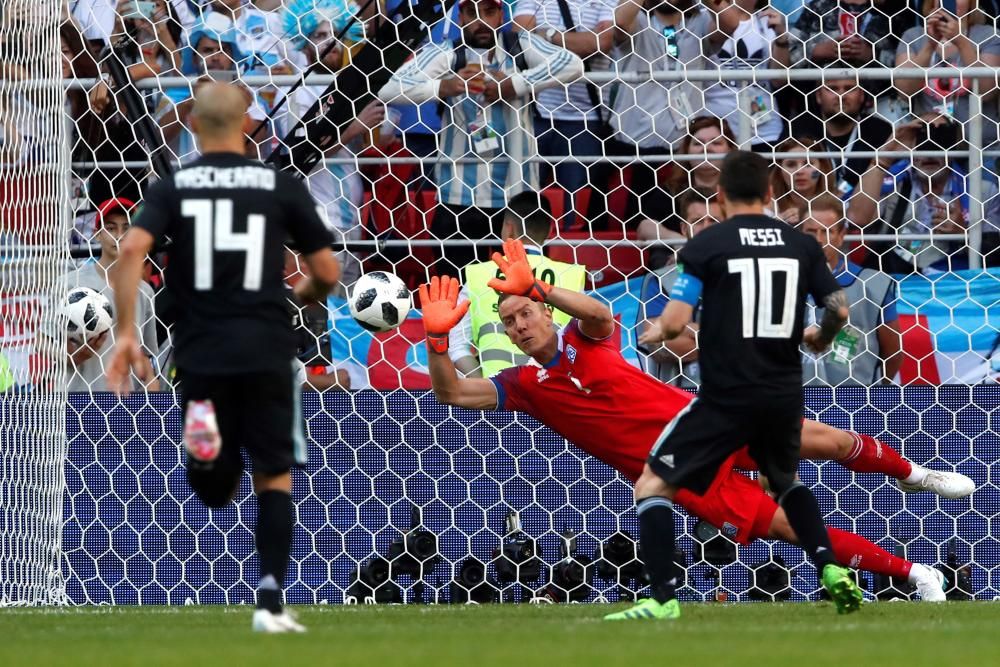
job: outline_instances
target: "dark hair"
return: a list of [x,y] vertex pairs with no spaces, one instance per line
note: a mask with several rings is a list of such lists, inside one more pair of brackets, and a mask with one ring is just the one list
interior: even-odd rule
[[[725,120],[710,116],[697,116],[689,122],[686,132],[681,138],[677,154],[685,155],[689,153],[694,135],[701,130],[713,127],[719,130],[721,136],[725,138],[731,149],[735,149],[738,145],[734,134],[729,123]],[[692,162],[680,162],[671,172],[668,182],[668,187],[672,193],[677,194],[691,186],[693,180],[690,175]]]
[[710,190],[706,188],[692,187],[682,193],[677,199],[676,212],[677,217],[683,222],[686,221],[687,213],[690,206],[694,204],[702,204],[707,207],[716,202],[716,191]]
[[[791,208],[802,209],[808,205],[808,201],[786,184],[781,173],[783,160],[775,159],[770,178],[775,211],[781,212]],[[833,192],[836,188],[835,170],[831,159],[826,157],[816,158],[808,158],[814,164],[821,176],[817,186],[817,193],[813,197],[818,196],[824,192]],[[823,151],[824,147],[821,140],[809,137],[796,138],[791,136],[780,143],[775,149],[776,153],[791,152]]]
[[769,187],[769,164],[760,154],[748,151],[736,150],[729,153],[722,161],[719,185],[719,189],[724,193],[727,200],[736,203],[752,203],[764,200],[767,195]]
[[505,212],[505,216],[510,216],[517,228],[515,236],[526,235],[533,241],[540,245],[547,239],[551,230],[553,218],[551,204],[546,197],[535,191],[527,190],[516,195],[509,200]]

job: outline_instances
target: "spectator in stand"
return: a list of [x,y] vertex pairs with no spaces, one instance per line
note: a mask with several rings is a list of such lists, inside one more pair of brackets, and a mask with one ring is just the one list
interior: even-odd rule
[[[175,18],[171,5],[165,0],[155,0],[152,4],[152,10],[148,15],[139,10],[136,0],[129,0],[119,5],[113,38],[123,34],[127,39],[129,55],[135,62],[128,67],[129,76],[135,81],[159,75],[166,76],[177,76],[180,72],[182,62],[180,45],[182,32],[181,24]],[[142,91],[149,99],[153,91]]]
[[[457,369],[467,377],[491,377],[509,367],[526,363],[526,358],[507,336],[498,314],[496,292],[486,284],[497,275],[496,264],[492,261],[465,266],[461,300],[470,300],[470,308],[449,335],[449,354]],[[543,246],[555,223],[548,199],[533,191],[524,191],[510,199],[505,216],[500,238],[521,239],[535,275],[549,284],[582,293],[585,286],[587,271],[585,266],[554,261],[544,255]],[[560,327],[568,324],[571,318],[563,312],[553,310],[553,322]]]
[[239,48],[239,39],[235,30],[231,27],[221,30],[212,27],[207,22],[198,24],[190,32],[188,36],[189,40],[191,62],[185,65],[188,72],[202,73],[217,72],[234,72],[233,77],[237,76],[239,64],[246,59],[246,54]]
[[792,61],[803,67],[827,66],[836,61],[842,61],[850,67],[889,66],[894,65],[897,40],[891,31],[890,14],[882,6],[883,0],[810,0],[804,7],[792,29],[792,33],[796,38]]
[[[438,151],[437,136],[441,129],[441,118],[438,108],[438,102],[431,100],[420,105],[406,104],[393,105],[392,109],[398,113],[397,126],[403,149],[413,157],[428,158],[434,156]],[[436,21],[429,29],[429,41],[433,43],[444,43],[458,38],[461,34],[457,27],[460,21],[457,3],[447,20]],[[430,162],[423,162],[410,170],[403,166],[407,188],[424,190],[433,188],[433,169]],[[386,4],[386,14],[398,23],[406,14],[401,11],[404,6],[416,4],[419,0],[389,0]]]
[[[804,382],[811,385],[855,385],[868,386],[894,380],[902,363],[901,337],[896,306],[897,285],[889,275],[851,263],[843,251],[845,233],[847,228],[843,201],[833,194],[827,193],[816,198],[809,209],[803,209],[800,230],[815,237],[822,246],[832,273],[847,294],[850,311],[850,323],[834,340],[829,350],[819,355],[807,353],[803,364]],[[813,307],[814,323],[822,319],[822,309]]]
[[[364,196],[364,185],[356,163],[347,163],[372,143],[372,131],[382,125],[386,110],[381,102],[374,101],[366,105],[359,115],[342,133],[337,144],[326,151],[325,157],[341,160],[336,163],[322,163],[306,176],[306,183],[312,195],[325,209],[325,221],[334,233],[338,241],[360,239],[362,234],[360,211]],[[345,57],[342,44],[334,44],[337,28],[330,20],[332,3],[327,0],[298,0],[290,5],[283,21],[286,34],[293,35],[291,45],[301,51],[308,66],[316,65],[321,54],[327,51],[318,73],[331,74],[340,69]],[[297,124],[324,92],[326,85],[302,85],[296,89],[279,114],[277,121],[279,136],[285,136]],[[341,267],[340,283],[335,291],[340,295],[361,275],[360,259],[347,250],[336,253]]]
[[[130,226],[130,217],[137,205],[132,201],[121,197],[100,203],[97,215],[98,228],[97,239],[101,249],[101,257],[95,262],[89,263],[68,275],[66,281],[70,289],[80,286],[92,289],[102,294],[114,304],[114,294],[108,278],[118,257],[119,242]],[[106,391],[105,364],[110,358],[110,353],[113,348],[113,328],[83,345],[72,340],[67,341],[67,357],[70,375],[67,390],[85,392]],[[153,290],[147,283],[141,281],[136,310],[136,324],[139,335],[138,339],[148,357],[155,363],[159,350],[156,331],[156,321]],[[145,385],[146,391],[157,391],[160,382],[155,378]],[[133,378],[133,388],[142,390],[143,386],[137,378]]]
[[[779,217],[789,224],[794,225],[800,221],[800,209],[808,210],[809,204],[820,195],[834,191],[835,186],[833,165],[829,158],[803,157],[785,157],[777,160],[771,172],[771,180],[774,211]],[[805,153],[822,149],[819,141],[809,138],[789,138],[780,143],[776,149],[776,153]]]
[[[678,153],[687,156],[702,156],[702,160],[686,160],[677,162],[670,184],[670,190],[673,195],[678,195],[690,188],[703,188],[715,191],[719,182],[721,158],[737,147],[736,138],[728,122],[715,117],[705,115],[694,118],[688,125],[686,135],[682,138]],[[709,159],[714,155],[718,159]]]
[[[860,186],[851,197],[847,215],[851,224],[870,233],[963,234],[968,227],[970,199],[967,174],[955,157],[945,156],[918,156],[911,161],[882,155],[861,179]],[[968,248],[964,240],[951,241],[933,240],[902,240],[897,244],[870,243],[867,265],[889,273],[907,273],[915,271],[930,273],[968,268]],[[941,116],[929,114],[920,119],[897,126],[894,135],[879,152],[961,150],[961,126]],[[995,179],[984,179],[981,200],[983,207],[984,254],[991,254],[996,245],[996,235],[1000,228],[1000,197]]]
[[[821,139],[818,149],[826,151],[875,151],[892,136],[892,125],[876,114],[864,114],[867,94],[854,78],[827,79],[815,90],[815,109],[811,112],[801,114],[791,122],[791,137],[816,137]],[[844,197],[848,197],[872,162],[870,157],[850,157],[834,158],[835,192]],[[842,63],[835,63],[832,67],[839,67]]]
[[[629,164],[628,203],[626,209],[626,224],[633,226],[643,218],[654,219],[671,210],[669,195],[658,183],[659,162],[647,163],[643,157],[668,155],[682,143],[690,118],[705,108],[701,85],[686,82],[668,82],[648,80],[640,83],[618,82],[612,100],[611,128],[614,133],[610,153],[637,157],[636,161]],[[615,11],[615,60],[617,73],[706,69],[706,55],[719,47],[725,35],[717,29],[715,14],[696,4],[695,0],[623,0]]]
[[[530,98],[534,93],[578,79],[584,70],[580,57],[547,41],[527,30],[502,38],[502,0],[465,0],[460,4],[463,44],[427,44],[397,72],[378,94],[385,104],[401,102],[420,103],[436,98],[446,103],[440,142],[444,159],[438,161],[435,176],[439,190],[439,203],[430,229],[436,239],[451,240],[497,238],[508,198],[525,190],[538,190],[538,165],[527,160],[536,153]],[[489,246],[441,247],[438,272],[454,275],[476,259],[484,262],[489,256]],[[466,63],[455,72],[455,62]]]
[[[699,311],[696,309],[692,324],[678,337],[665,342],[657,350],[649,350],[637,344],[644,370],[665,383],[689,389],[697,388],[700,382],[697,339]],[[669,294],[679,275],[676,264],[671,263],[644,276],[640,294],[639,320],[634,328],[637,342],[640,336],[654,326],[659,326],[659,318],[669,301]],[[677,212],[683,223],[684,233],[687,238],[691,238],[710,226],[722,221],[724,217],[721,206],[716,199],[716,189],[692,188],[683,193],[677,200]]]
[[[691,188],[713,192],[717,191],[720,173],[719,163],[724,156],[737,147],[735,138],[727,122],[714,117],[700,116],[692,119],[687,128],[687,134],[681,139],[678,154],[690,156],[704,156],[701,161],[679,161],[674,164],[669,189],[673,205],[655,218],[643,220],[637,230],[637,239],[641,241],[652,241],[683,238],[681,226],[673,222],[678,218],[672,215],[679,196]],[[652,245],[649,251],[647,265],[651,270],[659,269],[674,259],[674,250],[666,246]],[[710,155],[716,155],[719,159],[709,159]]]
[[[598,182],[596,165],[578,161],[575,156],[601,156],[605,154],[604,141],[607,137],[607,111],[604,106],[601,86],[578,80],[569,86],[548,88],[535,97],[535,128],[539,155],[557,161],[552,167],[543,164],[541,168],[542,184],[552,182],[565,191],[565,211],[572,212],[563,222],[563,226],[573,226],[587,211],[575,211],[575,193]],[[552,44],[570,51],[583,59],[587,71],[607,71],[613,42],[615,0],[517,0],[513,20],[518,27]],[[599,187],[591,196],[602,194]]]
[[[102,143],[105,130],[102,115],[109,102],[110,90],[102,80],[88,91],[77,89],[67,89],[64,107],[71,162],[94,163],[96,159],[93,148]],[[96,62],[91,56],[75,24],[65,18],[60,26],[61,72],[63,80],[93,79],[99,77],[100,71]],[[71,241],[76,245],[88,242],[95,234],[94,216],[87,214],[95,209],[89,195],[89,182],[96,169],[70,167],[70,203],[77,233]]]
[[[149,169],[110,166],[116,163],[149,161],[149,150],[138,138],[135,122],[119,104],[119,98],[112,93],[111,83],[87,45],[77,24],[66,14],[59,28],[63,76],[73,78],[103,78],[88,91],[67,91],[65,104],[68,133],[71,138],[70,155],[73,162],[104,163],[101,168],[73,168],[70,177],[71,203],[75,211],[76,242],[89,242],[97,233],[95,213],[97,203],[116,197],[139,200]],[[135,66],[126,61],[126,67]]]
[[[801,14],[805,4],[805,0],[771,0],[770,5],[782,13],[786,16],[786,21],[788,25],[794,25]],[[793,63],[796,61],[793,58]]]
[[[717,15],[719,30],[729,36],[718,50],[709,57],[720,69],[738,71],[789,67],[791,38],[786,29],[785,17],[777,10],[767,6],[758,10],[756,0],[704,0]],[[707,110],[713,116],[727,121],[734,129],[741,145],[746,144],[755,150],[768,149],[776,143],[786,131],[785,120],[775,106],[772,83],[768,81],[725,80],[717,83],[706,84],[704,91]]]
[[211,4],[211,11],[203,15],[203,21],[215,31],[223,33],[230,29],[234,31],[237,47],[242,54],[247,57],[247,62],[239,64],[243,73],[266,74],[274,67],[290,61],[297,69],[304,64],[284,38],[284,32],[281,26],[281,13],[274,11],[263,11],[246,0],[214,0]]
[[[900,67],[987,67],[995,69],[1000,67],[1000,38],[991,22],[987,23],[975,0],[955,0],[956,16],[942,8],[939,0],[925,0],[922,5],[924,24],[910,29],[904,33],[896,54],[895,64]],[[896,78],[894,83],[899,92],[910,98],[912,114],[919,115],[933,113],[951,118],[964,125],[970,118],[969,98],[973,85],[973,80],[930,78],[922,77],[918,79]],[[978,79],[983,112],[982,118],[984,148],[988,148],[997,140],[999,115],[997,103],[997,83],[994,75]]]
[[[230,27],[223,32],[218,32],[206,23],[199,23],[189,34],[190,46],[183,55],[184,72],[189,75],[202,75],[194,87],[213,79],[226,80],[239,78],[239,64],[245,57],[239,48],[235,31]],[[188,122],[193,102],[193,88],[188,86],[166,90],[155,113],[165,144],[178,159],[185,162],[195,159],[199,153]],[[249,126],[255,128],[258,123],[268,118],[257,96],[248,88],[244,88],[248,106],[248,117],[254,122]],[[262,132],[255,136],[256,147],[248,144],[248,154],[257,158],[256,149],[270,146],[270,133]]]

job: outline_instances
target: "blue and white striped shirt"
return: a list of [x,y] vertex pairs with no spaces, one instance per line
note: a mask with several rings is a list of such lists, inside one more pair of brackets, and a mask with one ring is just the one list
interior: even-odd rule
[[[526,159],[537,154],[530,101],[533,94],[551,87],[570,84],[583,74],[583,63],[578,56],[529,33],[522,32],[518,35],[528,70],[518,71],[514,58],[505,52],[499,40],[496,49],[484,54],[468,49],[468,62],[475,63],[481,57],[484,69],[497,69],[510,77],[518,98],[515,102],[497,101],[488,105],[467,95],[448,99],[439,137],[440,160],[435,168],[440,202],[455,206],[497,209],[505,206],[508,198],[527,189],[538,189],[538,165]],[[455,50],[453,43],[424,45],[392,78],[378,93],[384,103],[420,103],[437,98],[441,80],[454,76]],[[469,125],[475,123],[482,107],[485,123],[499,139],[499,149],[481,155],[475,151]]]

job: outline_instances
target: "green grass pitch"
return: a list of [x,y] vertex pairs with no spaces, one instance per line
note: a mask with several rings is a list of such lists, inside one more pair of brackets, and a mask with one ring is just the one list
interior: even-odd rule
[[0,609],[0,665],[38,667],[45,665],[117,665],[212,667],[327,665],[455,665],[521,667],[532,665],[672,667],[739,665],[743,667],[794,665],[798,667],[934,666],[938,667],[1000,665],[1000,604],[982,602],[929,605],[914,603],[883,603],[867,605],[854,616],[838,617],[829,604],[686,604],[680,622],[604,623],[600,616],[618,605],[328,606],[298,607],[298,618],[310,627],[307,635],[259,636],[249,633],[251,609],[244,607],[198,606],[176,607],[116,607],[68,609]]

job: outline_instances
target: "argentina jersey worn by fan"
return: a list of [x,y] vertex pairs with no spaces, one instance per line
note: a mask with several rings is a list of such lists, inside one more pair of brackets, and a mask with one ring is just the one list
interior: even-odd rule
[[303,184],[293,177],[233,153],[209,153],[150,187],[134,225],[151,233],[155,238],[170,237],[165,283],[176,310],[174,341],[178,368],[205,374],[227,374],[288,368],[295,353],[295,339],[287,308],[287,294],[284,284],[284,247],[290,238],[304,255],[331,245],[332,237],[318,214],[316,204]]
[[693,400],[692,395],[664,384],[626,361],[620,353],[619,345],[621,333],[617,326],[610,337],[597,341],[580,332],[578,320],[573,320],[559,332],[558,351],[553,360],[544,366],[533,361],[526,365],[509,368],[492,377],[498,396],[497,409],[523,412],[535,418],[581,449],[616,469],[633,481],[638,479],[651,448],[677,414]]
[[703,231],[686,244],[677,255],[680,274],[670,297],[695,306],[701,297],[699,353],[702,375],[700,397],[720,404],[743,405],[783,398],[802,401],[800,344],[802,339],[805,298],[810,293],[817,303],[841,289],[830,271],[821,248],[815,239],[792,228],[780,220],[762,215],[739,215]]

